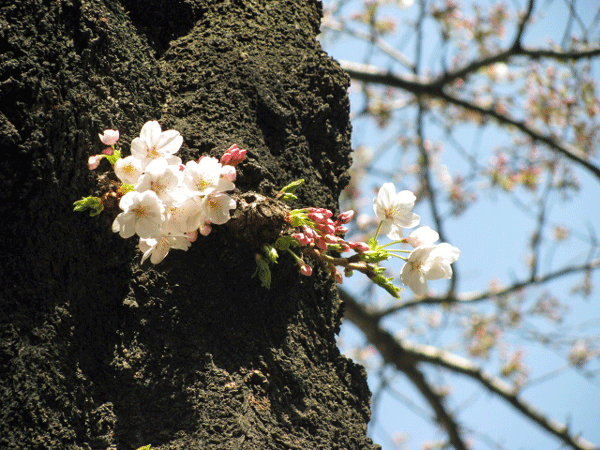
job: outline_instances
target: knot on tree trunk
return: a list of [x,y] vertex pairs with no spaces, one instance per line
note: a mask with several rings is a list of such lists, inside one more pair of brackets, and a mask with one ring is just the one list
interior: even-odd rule
[[226,225],[234,237],[245,242],[254,250],[260,251],[264,245],[273,243],[289,225],[286,219],[290,208],[282,202],[273,198],[269,198],[254,192],[248,192],[235,197],[237,203],[237,207]]

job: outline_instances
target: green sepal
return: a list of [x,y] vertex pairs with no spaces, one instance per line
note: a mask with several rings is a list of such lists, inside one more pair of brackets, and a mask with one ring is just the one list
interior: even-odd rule
[[367,243],[372,250],[375,250],[378,246],[379,245],[377,240],[373,235],[368,241]]
[[271,263],[277,263],[278,257],[279,256],[277,251],[274,247],[267,244],[266,243],[263,247],[263,251],[265,255]]
[[390,254],[387,250],[377,249],[375,250],[370,250],[366,252],[359,253],[361,260],[362,260],[368,263],[377,263],[388,260],[390,256]]
[[252,277],[253,278],[258,275],[259,280],[261,281],[261,285],[266,289],[270,289],[271,279],[271,273],[270,269],[269,264],[260,254],[255,254],[255,259],[257,267]]
[[299,179],[287,185],[283,188],[280,191],[281,194],[288,193],[292,194],[301,186],[305,183],[305,179]]
[[83,212],[89,209],[91,210],[89,214],[91,218],[95,216],[102,212],[104,208],[102,202],[102,201],[99,197],[89,196],[90,197],[85,197],[73,203],[74,206],[73,211],[78,212]]
[[151,446],[150,444],[145,446],[140,447],[137,449],[135,450],[151,450]]
[[106,155],[105,157],[109,162],[112,166],[113,165],[121,158],[121,151],[117,149],[115,149],[112,155]]
[[395,298],[400,298],[399,292],[402,290],[396,286],[392,283],[393,278],[386,278],[383,274],[378,274],[370,278],[373,282],[386,290],[390,294]]

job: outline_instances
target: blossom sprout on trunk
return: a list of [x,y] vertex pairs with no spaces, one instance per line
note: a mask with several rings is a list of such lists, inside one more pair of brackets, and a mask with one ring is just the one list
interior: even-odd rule
[[[403,238],[403,229],[419,225],[420,217],[411,211],[414,206],[416,198],[412,192],[406,190],[397,193],[393,183],[385,183],[373,201],[373,210],[380,221],[374,236],[367,243],[347,241],[344,236],[349,229],[343,225],[350,223],[354,215],[353,211],[342,212],[334,221],[332,211],[322,208],[307,208],[291,210],[286,218],[292,230],[278,239],[275,246],[279,250],[286,251],[294,257],[303,275],[310,276],[312,272],[303,257],[308,257],[319,264],[339,283],[343,281],[342,276],[336,267],[342,267],[346,276],[350,276],[356,271],[363,273],[372,281],[385,289],[393,296],[398,299],[400,288],[393,284],[393,278],[387,278],[384,274],[386,269],[379,264],[394,257],[407,261],[401,271],[400,281],[418,295],[425,295],[428,280],[452,277],[452,270],[450,264],[458,260],[459,252],[457,248],[445,243],[434,245],[440,235],[429,227],[421,227],[411,233],[407,238]],[[283,200],[296,200],[295,190],[304,182],[300,180],[283,188],[277,196]],[[379,233],[385,234],[392,242],[381,246],[377,239]],[[393,247],[400,244],[408,244],[414,248],[412,251]],[[350,256],[338,256],[338,253],[355,252]],[[262,272],[266,271],[267,264],[263,262]]]
[[131,142],[131,156],[121,158],[121,151],[114,146],[119,138],[119,130],[105,130],[99,137],[103,144],[112,146],[100,154],[89,157],[88,166],[92,171],[98,167],[102,159],[107,159],[112,166],[116,180],[110,183],[110,189],[104,198],[90,196],[74,202],[74,211],[91,210],[90,216],[98,215],[104,208],[105,200],[117,198],[121,211],[113,221],[112,230],[125,239],[136,235],[140,238],[139,247],[143,253],[142,262],[148,259],[154,264],[161,262],[172,249],[187,250],[199,234],[205,236],[209,234],[212,226],[227,223],[230,218],[230,211],[236,208],[236,201],[225,192],[235,188],[236,171],[235,166],[243,161],[246,151],[234,145],[226,151],[220,162],[215,158],[203,156],[196,161],[188,161],[185,166],[176,154],[184,141],[177,130],[162,131],[158,121],[150,121],[143,126],[139,136]]
[[[187,250],[198,237],[210,234],[214,225],[222,225],[230,221],[232,210],[238,209],[238,203],[227,192],[234,189],[237,176],[236,166],[244,160],[247,151],[231,145],[220,159],[204,156],[184,164],[176,154],[184,141],[177,130],[162,131],[159,122],[151,121],[143,125],[140,135],[131,142],[131,156],[122,158],[120,149],[115,146],[119,138],[119,130],[106,130],[98,136],[104,145],[111,145],[102,152],[89,158],[88,167],[94,171],[104,158],[112,165],[114,176],[104,197],[86,197],[74,203],[74,211],[90,210],[90,216],[98,215],[109,202],[121,210],[112,223],[112,231],[124,238],[138,236],[142,263],[148,259],[154,264],[160,263],[172,249]],[[255,273],[264,287],[269,288],[271,283],[271,265],[279,263],[279,251],[291,255],[303,276],[312,276],[313,268],[306,260],[319,264],[338,284],[343,282],[342,271],[347,277],[359,271],[395,297],[399,297],[400,288],[385,276],[386,269],[379,264],[393,257],[406,261],[400,273],[400,281],[419,295],[426,294],[428,280],[452,277],[451,264],[458,259],[460,250],[446,243],[434,244],[440,238],[437,232],[428,227],[420,227],[403,239],[403,229],[418,226],[421,217],[412,212],[417,197],[408,190],[397,192],[393,183],[385,183],[373,200],[373,210],[379,221],[375,234],[366,242],[354,242],[345,238],[349,224],[355,215],[353,211],[342,212],[335,218],[329,209],[312,207],[290,210],[283,202],[299,200],[295,193],[305,181],[297,180],[281,189],[275,199],[271,199],[275,219],[255,216],[246,210],[246,220],[239,223],[259,223],[267,218],[268,238],[258,242],[252,233],[243,237],[252,248],[261,248],[255,256],[257,267]],[[393,241],[381,246],[377,239],[380,233]],[[393,247],[406,243],[412,250]],[[237,199],[247,205],[242,196]],[[350,256],[339,255],[352,252]]]

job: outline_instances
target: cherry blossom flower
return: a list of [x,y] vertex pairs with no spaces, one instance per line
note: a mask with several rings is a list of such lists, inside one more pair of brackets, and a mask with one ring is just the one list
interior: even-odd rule
[[140,250],[144,253],[142,257],[141,264],[150,257],[150,261],[154,264],[160,263],[167,255],[172,248],[187,251],[191,245],[191,243],[186,236],[173,236],[167,235],[156,239],[152,238],[146,239],[140,239],[139,246]]
[[403,284],[409,287],[418,295],[424,295],[427,290],[427,280],[433,280],[443,278],[449,279],[452,275],[452,269],[450,265],[458,259],[459,255],[459,249],[446,243],[433,246],[424,246],[418,247],[412,251],[401,271],[401,280]]
[[110,146],[114,145],[117,142],[119,138],[119,130],[108,129],[103,131],[105,132],[104,133],[98,135],[100,139],[105,145]]
[[136,190],[140,192],[151,190],[155,192],[160,199],[168,205],[175,202],[175,190],[179,184],[180,176],[179,166],[173,165],[169,165],[166,158],[157,158],[148,164],[143,175],[139,178]]
[[410,233],[408,237],[403,240],[410,245],[415,248],[421,246],[433,246],[436,241],[439,240],[439,234],[434,230],[427,226],[423,226],[418,228]]
[[228,195],[224,193],[219,193],[215,194],[211,194],[204,198],[203,204],[205,211],[205,218],[213,224],[217,224],[217,225],[226,223],[230,218],[230,213],[229,211],[236,208],[236,202]]
[[224,191],[234,189],[235,186],[231,180],[221,177],[222,166],[215,157],[203,157],[198,162],[194,161],[187,161],[184,173],[183,185],[189,190],[192,195],[197,195],[201,196],[209,194],[215,191]]
[[385,183],[380,189],[377,196],[373,200],[373,208],[378,219],[382,221],[380,231],[392,240],[402,239],[403,233],[402,228],[411,228],[419,224],[420,220],[419,216],[411,211],[414,206],[416,199],[415,195],[410,191],[406,190],[396,193],[396,189],[393,183]]
[[142,163],[139,159],[133,156],[129,156],[125,158],[119,158],[114,165],[114,169],[115,173],[120,180],[125,184],[136,184],[143,172]]
[[151,121],[144,124],[140,133],[140,137],[134,139],[131,144],[131,154],[142,162],[144,168],[153,160],[160,157],[167,158],[168,162],[175,165],[181,163],[181,159],[173,155],[180,149],[183,142],[183,138],[178,131],[174,130],[161,131],[161,125],[156,121]]
[[120,234],[121,237],[128,238],[136,234],[143,238],[153,238],[160,234],[160,228],[165,219],[165,207],[154,191],[146,191],[142,192],[132,191],[124,195],[120,201],[119,206],[124,211],[116,217],[112,225],[112,231]]
[[163,226],[163,231],[168,234],[183,234],[194,231],[201,227],[206,222],[206,214],[201,204],[196,201],[193,197],[185,196],[182,192],[178,192],[178,200],[166,210],[166,220]]

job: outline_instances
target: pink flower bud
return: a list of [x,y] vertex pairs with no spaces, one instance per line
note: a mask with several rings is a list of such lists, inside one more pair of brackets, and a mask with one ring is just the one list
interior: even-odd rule
[[302,264],[304,265],[301,265],[300,270],[301,274],[305,276],[311,276],[312,274],[312,267],[306,264]]
[[228,165],[224,165],[221,170],[221,176],[229,181],[235,181],[236,177],[236,170],[234,166]]
[[117,130],[107,129],[109,130],[104,130],[104,133],[98,135],[101,141],[106,145],[111,146],[115,144],[118,140],[119,138],[119,131]]
[[349,211],[344,212],[339,215],[336,222],[341,225],[349,223],[352,219],[354,215],[354,211],[353,210],[349,210]]
[[334,226],[330,225],[320,225],[319,228],[324,234],[332,234],[332,236],[335,232],[335,230]]
[[337,226],[335,229],[335,234],[340,235],[346,234],[349,231],[347,227],[343,226]]
[[246,154],[247,150],[239,149],[235,143],[224,153],[220,161],[223,166],[229,165],[228,166],[236,167],[240,162],[242,162]]
[[194,230],[194,231],[184,233],[188,241],[191,242],[195,242],[197,239],[198,235],[197,231]]
[[95,170],[98,166],[100,162],[104,157],[104,155],[100,154],[98,155],[94,155],[89,157],[88,162],[88,169],[91,170]]
[[343,279],[341,274],[336,268],[332,266],[331,270],[332,276],[333,274],[334,279],[338,284],[342,284],[343,283]]
[[200,234],[203,236],[208,236],[212,230],[212,229],[209,223],[206,223],[200,227],[199,230]]
[[363,242],[350,242],[349,245],[352,249],[358,252],[365,252],[370,250],[370,249],[369,245]]
[[327,209],[323,208],[316,208],[312,207],[314,208],[308,208],[309,213],[320,214],[324,216],[324,218],[328,218],[332,217],[333,213]]
[[294,233],[293,235],[292,233],[292,237],[297,240],[299,244],[304,246],[308,245],[313,241],[307,237],[304,233]]
[[317,247],[322,250],[327,250],[327,246],[326,242],[322,239],[318,237],[314,239],[314,241]]
[[316,223],[320,223],[326,220],[326,219],[323,214],[311,212],[312,213],[308,213],[307,215],[309,219]]
[[114,149],[110,147],[108,147],[102,151],[102,154],[110,156],[114,154]]
[[342,244],[344,241],[336,236],[332,234],[327,234],[323,236],[323,239],[326,243],[331,244]]
[[305,225],[303,225],[304,234],[310,239],[314,239],[314,238],[318,237],[318,236],[315,231],[311,228]]

